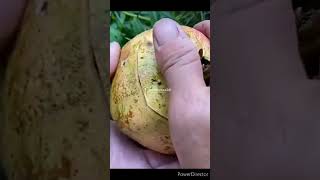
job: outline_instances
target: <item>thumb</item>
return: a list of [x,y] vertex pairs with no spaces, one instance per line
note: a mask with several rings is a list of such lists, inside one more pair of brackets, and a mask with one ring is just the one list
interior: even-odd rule
[[202,67],[199,54],[195,46],[182,29],[176,22],[170,19],[163,18],[154,25],[153,31],[153,35],[155,50],[156,59],[161,71],[165,78],[170,89],[184,89],[195,90],[201,87],[206,87],[203,77]]

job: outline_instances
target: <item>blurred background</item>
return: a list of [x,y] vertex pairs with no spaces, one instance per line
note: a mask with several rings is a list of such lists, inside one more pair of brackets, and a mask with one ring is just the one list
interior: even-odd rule
[[134,37],[138,34],[144,31],[152,28],[155,22],[156,22],[162,18],[170,18],[178,22],[179,24],[189,26],[191,27],[201,21],[210,19],[210,11],[111,11],[110,14],[111,21],[110,24],[110,41],[116,41],[122,46],[128,41]]
[[305,67],[307,75],[310,79],[320,80],[320,0],[315,1],[305,0],[293,0],[293,7],[295,12],[296,18],[297,31],[299,43],[299,47],[301,58]]

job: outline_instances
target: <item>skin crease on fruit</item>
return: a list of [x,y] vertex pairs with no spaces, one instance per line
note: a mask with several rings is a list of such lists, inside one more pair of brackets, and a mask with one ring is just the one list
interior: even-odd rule
[[[155,57],[152,32],[152,29],[141,33],[129,41],[122,49],[118,66],[111,86],[110,109],[112,118],[116,123],[122,132],[146,148],[165,154],[174,154],[175,152],[170,137],[168,119],[168,100],[169,90],[157,64]],[[182,26],[183,29],[194,44],[198,51],[202,50],[202,56],[210,62],[210,44],[209,39],[200,32],[192,28],[186,26]]]

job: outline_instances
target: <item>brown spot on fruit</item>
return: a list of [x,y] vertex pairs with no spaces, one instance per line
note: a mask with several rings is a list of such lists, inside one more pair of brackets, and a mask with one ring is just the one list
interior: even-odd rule
[[133,114],[132,111],[129,111],[128,116],[128,118],[133,118]]
[[78,120],[77,122],[79,131],[82,132],[83,132],[88,129],[89,125],[89,122],[87,121],[82,120]]
[[154,44],[150,41],[148,41],[147,44],[147,46],[152,47],[153,45]]

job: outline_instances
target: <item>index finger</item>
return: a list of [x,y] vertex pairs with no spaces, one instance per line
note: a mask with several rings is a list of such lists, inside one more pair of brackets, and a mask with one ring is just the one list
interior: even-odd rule
[[118,62],[120,57],[120,45],[116,42],[112,42],[110,45],[110,78],[112,79],[117,67]]

